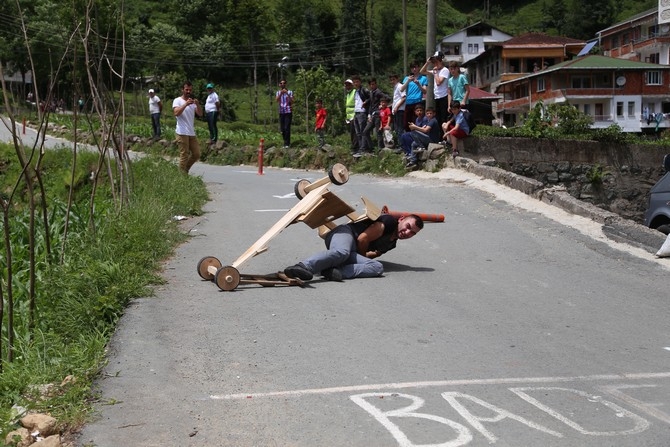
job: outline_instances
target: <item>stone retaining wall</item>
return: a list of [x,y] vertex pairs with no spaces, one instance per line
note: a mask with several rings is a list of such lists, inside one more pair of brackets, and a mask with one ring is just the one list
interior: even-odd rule
[[665,154],[670,152],[669,146],[607,144],[593,141],[578,141],[490,137],[480,138],[473,136],[466,140],[465,150],[467,155],[483,164],[496,166],[519,175],[537,180],[547,187],[562,185],[574,197],[613,212],[623,217],[641,223],[647,206],[649,190],[663,174],[662,161]]

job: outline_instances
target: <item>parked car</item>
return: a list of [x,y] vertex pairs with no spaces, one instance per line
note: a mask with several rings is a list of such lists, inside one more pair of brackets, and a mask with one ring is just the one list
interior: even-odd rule
[[664,175],[650,190],[650,197],[648,207],[645,216],[644,224],[650,228],[657,229],[667,235],[670,233],[670,154],[666,154],[663,161],[663,166],[666,171]]

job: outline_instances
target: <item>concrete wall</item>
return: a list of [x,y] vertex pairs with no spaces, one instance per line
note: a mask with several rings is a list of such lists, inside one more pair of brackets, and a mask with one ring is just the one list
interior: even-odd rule
[[[481,163],[502,168],[513,173],[542,182],[546,187],[562,185],[574,197],[613,212],[623,217],[641,223],[647,206],[649,190],[663,174],[662,164],[663,156],[670,151],[670,146],[634,145],[623,145],[609,144],[592,141],[577,141],[491,137],[481,138],[473,136],[466,140],[466,156],[470,156]],[[603,175],[594,175],[599,169]]]

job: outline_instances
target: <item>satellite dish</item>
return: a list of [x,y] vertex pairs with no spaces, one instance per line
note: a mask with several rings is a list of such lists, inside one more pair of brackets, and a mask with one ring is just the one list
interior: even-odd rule
[[621,87],[625,85],[626,81],[626,77],[624,76],[618,76],[615,81],[617,85],[617,86]]
[[660,28],[661,32],[664,34],[668,33],[670,30],[670,25],[666,24],[662,24]]

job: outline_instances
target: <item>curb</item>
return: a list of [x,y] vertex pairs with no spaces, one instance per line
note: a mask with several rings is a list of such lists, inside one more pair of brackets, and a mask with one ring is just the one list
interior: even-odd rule
[[533,179],[524,177],[497,167],[481,164],[474,160],[461,157],[453,159],[447,157],[444,166],[462,169],[484,178],[493,180],[500,184],[524,193],[550,205],[556,206],[572,214],[588,218],[602,225],[603,233],[609,238],[617,242],[630,244],[649,252],[654,255],[663,244],[667,236],[658,231],[654,230],[591,204],[580,200],[570,195],[564,188],[558,187],[546,188],[543,183]]

